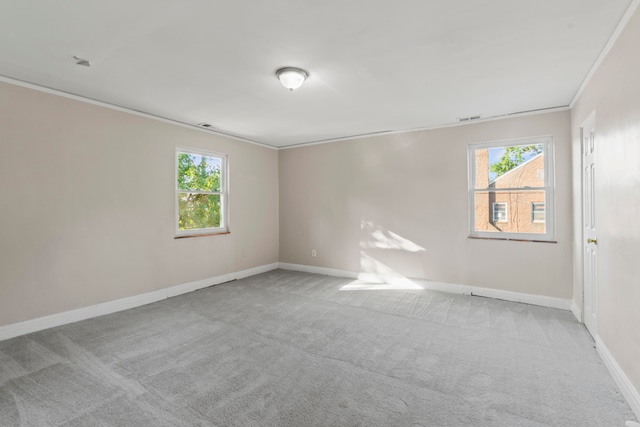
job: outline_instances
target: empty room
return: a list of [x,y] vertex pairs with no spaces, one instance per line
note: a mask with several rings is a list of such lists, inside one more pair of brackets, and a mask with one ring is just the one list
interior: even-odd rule
[[35,2],[3,0],[0,9],[0,426],[551,426],[640,427],[640,0],[342,1],[80,1]]

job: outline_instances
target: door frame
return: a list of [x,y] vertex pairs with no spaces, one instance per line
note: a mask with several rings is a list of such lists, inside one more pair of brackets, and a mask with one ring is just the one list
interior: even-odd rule
[[[585,228],[585,186],[585,155],[584,136],[585,128],[592,127],[594,134],[594,157],[597,149],[595,144],[596,112],[594,109],[583,122],[580,127],[580,177],[581,187],[580,210],[581,217],[580,222],[581,227],[580,232],[580,243],[579,247],[581,252],[581,277],[582,303],[581,320],[583,324],[587,325],[586,316],[587,318],[586,307],[586,278],[585,269],[586,265],[585,252],[586,240],[587,238]],[[597,255],[596,262],[593,289],[594,291],[592,296],[593,306],[597,307]],[[594,319],[593,331],[587,328],[594,338],[597,336],[597,312]],[[592,192],[596,190],[592,188]]]

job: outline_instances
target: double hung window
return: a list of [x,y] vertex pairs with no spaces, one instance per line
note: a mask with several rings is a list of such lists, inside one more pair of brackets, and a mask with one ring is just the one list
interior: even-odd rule
[[176,236],[181,237],[208,234],[224,233],[228,231],[227,220],[227,155],[194,149],[177,148],[176,156]]
[[469,195],[470,217],[470,237],[476,237],[552,241],[554,237],[553,184],[553,146],[551,137],[543,137],[475,144],[469,145]]

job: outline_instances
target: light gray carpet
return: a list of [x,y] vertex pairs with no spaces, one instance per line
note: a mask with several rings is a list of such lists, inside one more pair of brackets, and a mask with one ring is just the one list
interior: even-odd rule
[[340,290],[351,280],[278,270],[206,289],[150,305],[0,342],[0,426],[469,426],[622,426],[634,417],[597,354],[590,336],[569,312],[495,300],[416,290]]

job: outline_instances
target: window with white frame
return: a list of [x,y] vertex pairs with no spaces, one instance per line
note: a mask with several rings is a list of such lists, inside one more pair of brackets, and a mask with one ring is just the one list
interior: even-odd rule
[[551,137],[538,137],[506,141],[472,144],[468,148],[469,180],[470,237],[487,237],[494,238],[551,241],[555,238],[553,206],[553,142]]
[[492,218],[493,222],[507,222],[507,203],[498,202],[494,202],[492,205]]
[[228,232],[227,219],[227,155],[189,148],[177,148],[176,153],[176,237],[182,237],[221,233]]
[[536,222],[540,223],[545,222],[545,204],[540,202],[532,202],[531,205],[531,221],[535,223]]

